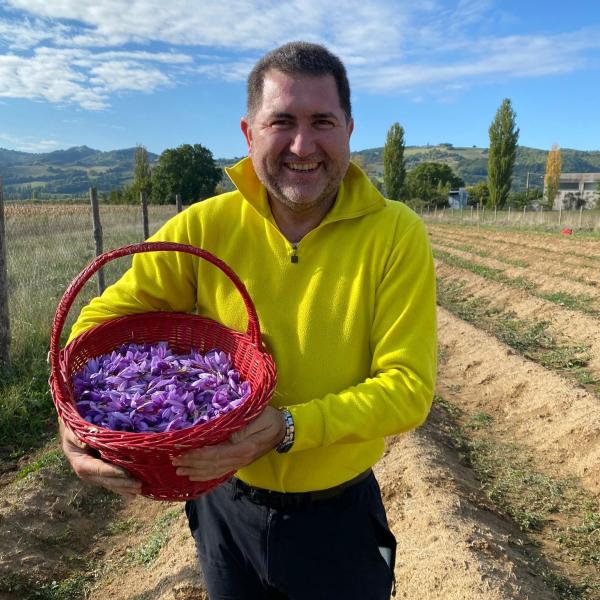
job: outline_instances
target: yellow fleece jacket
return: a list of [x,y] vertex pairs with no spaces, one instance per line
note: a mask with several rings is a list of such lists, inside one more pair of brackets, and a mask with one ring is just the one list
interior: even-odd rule
[[[265,190],[247,157],[227,171],[237,189],[193,205],[166,223],[150,240],[178,241],[206,249],[226,262],[245,284],[257,310],[264,341],[277,366],[278,384],[270,404],[289,407],[296,426],[295,442],[289,454],[272,451],[236,474],[252,486],[291,492],[325,489],[346,481],[374,464],[383,454],[384,437],[412,429],[424,422],[432,402],[436,367],[435,281],[433,261],[423,221],[402,203],[384,199],[361,170],[351,163],[333,206],[322,222],[294,247],[281,233],[273,219]],[[194,310],[239,331],[246,331],[247,317],[241,297],[224,274],[208,263],[188,254],[163,252],[136,255],[124,276],[83,309],[71,332],[71,338],[101,321],[127,314],[163,310],[189,312]]]

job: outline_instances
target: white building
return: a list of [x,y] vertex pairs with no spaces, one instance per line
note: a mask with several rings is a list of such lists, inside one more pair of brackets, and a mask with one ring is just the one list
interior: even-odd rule
[[468,193],[465,187],[457,189],[451,190],[450,189],[448,197],[448,203],[450,208],[457,209],[466,208],[468,199]]
[[[576,209],[581,207],[590,208],[600,207],[597,203],[600,199],[600,194],[598,191],[598,185],[600,182],[600,173],[563,173],[560,175],[559,188],[553,206],[554,209]],[[546,194],[546,185],[544,185],[544,194]]]

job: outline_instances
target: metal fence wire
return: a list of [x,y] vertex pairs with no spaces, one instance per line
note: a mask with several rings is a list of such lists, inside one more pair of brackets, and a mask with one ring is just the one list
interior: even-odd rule
[[[25,346],[48,339],[52,317],[59,300],[70,281],[92,260],[96,253],[91,204],[11,203],[4,204],[6,261],[8,277],[8,310],[10,322],[12,353],[17,353]],[[141,206],[133,206],[100,204],[98,208],[102,232],[102,247],[104,251],[144,240],[144,225]],[[166,221],[177,213],[175,205],[148,205],[148,230],[151,235]],[[90,281],[81,292],[65,329],[67,331],[82,306],[98,293],[97,281]],[[122,259],[105,266],[104,274],[107,285],[115,281],[129,266],[130,260]]]

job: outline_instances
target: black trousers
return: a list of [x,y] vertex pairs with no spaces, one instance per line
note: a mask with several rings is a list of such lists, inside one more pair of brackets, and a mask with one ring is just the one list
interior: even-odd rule
[[366,479],[344,490],[335,498],[294,502],[292,506],[267,506],[250,499],[233,478],[209,493],[186,503],[186,511],[209,595],[210,600],[336,600],[389,600],[394,583],[393,571],[396,541],[388,526],[379,487],[372,473]]

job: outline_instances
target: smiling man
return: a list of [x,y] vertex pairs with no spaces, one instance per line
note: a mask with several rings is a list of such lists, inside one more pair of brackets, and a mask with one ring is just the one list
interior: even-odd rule
[[[255,172],[267,190],[272,213],[283,234],[292,241],[298,241],[321,222],[333,204],[340,184],[347,171],[350,157],[349,142],[353,127],[353,120],[340,104],[336,81],[332,75],[313,76],[300,73],[286,73],[271,67],[267,72],[262,73],[260,102],[249,106],[248,117],[242,119],[242,130],[246,138]],[[259,85],[255,77],[251,78],[251,85]]]
[[[389,598],[394,580],[395,539],[388,526],[379,488],[371,468],[383,454],[385,437],[413,429],[426,419],[432,400],[436,367],[435,282],[432,257],[423,222],[402,203],[385,200],[358,167],[350,162],[349,142],[353,129],[349,85],[343,63],[322,46],[299,42],[277,48],[260,60],[248,78],[248,112],[240,122],[250,156],[227,171],[237,190],[194,205],[170,221],[151,239],[176,241],[205,248],[229,264],[244,282],[256,306],[266,344],[277,365],[278,384],[269,406],[251,423],[222,444],[191,451],[174,458],[178,474],[202,482],[234,471],[236,475],[213,491],[187,503],[186,511],[211,600],[239,599],[356,600]],[[156,310],[197,311],[238,330],[245,330],[245,310],[230,282],[213,267],[167,253],[137,255],[128,273],[82,310],[71,337],[100,322],[124,314]],[[62,426],[63,449],[79,477],[129,496],[139,493],[140,485],[121,470],[94,457]]]

